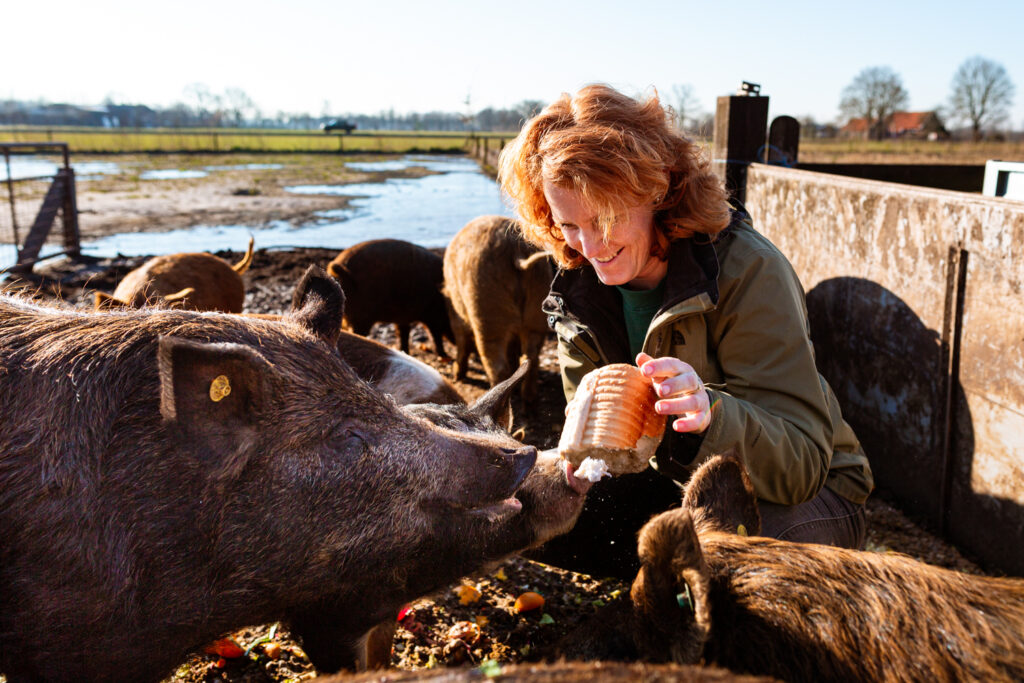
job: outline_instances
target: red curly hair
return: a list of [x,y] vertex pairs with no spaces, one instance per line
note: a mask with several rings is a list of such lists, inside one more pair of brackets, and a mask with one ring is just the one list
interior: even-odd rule
[[726,192],[720,179],[710,171],[710,162],[699,146],[676,129],[656,93],[642,100],[633,99],[604,84],[591,84],[571,96],[566,93],[527,122],[516,138],[501,151],[498,176],[502,189],[517,207],[526,239],[552,254],[562,267],[575,268],[585,263],[583,257],[567,245],[559,228],[555,226],[543,190],[544,181],[579,193],[584,201],[595,210],[606,238],[618,213],[631,206],[652,205],[656,235],[651,253],[664,260],[669,241],[701,234],[712,236],[727,227],[730,218]]

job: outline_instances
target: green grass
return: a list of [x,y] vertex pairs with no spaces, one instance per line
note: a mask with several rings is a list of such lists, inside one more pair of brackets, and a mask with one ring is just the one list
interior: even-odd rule
[[[357,131],[347,135],[327,134],[317,131],[291,131],[248,129],[162,129],[133,130],[60,127],[20,127],[0,127],[0,142],[66,142],[73,153],[213,153],[252,152],[377,153],[400,154],[414,152],[450,153],[467,151],[473,143],[467,134],[430,131]],[[477,133],[481,137],[509,140],[512,134]]]

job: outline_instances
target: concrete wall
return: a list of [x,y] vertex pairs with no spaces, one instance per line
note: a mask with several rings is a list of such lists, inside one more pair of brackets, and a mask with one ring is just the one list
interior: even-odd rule
[[987,566],[1024,576],[1024,223],[1024,202],[753,164],[747,175],[746,204],[758,229],[782,249],[792,261],[805,287],[818,361],[869,454],[879,487],[892,491],[906,511],[924,519]]

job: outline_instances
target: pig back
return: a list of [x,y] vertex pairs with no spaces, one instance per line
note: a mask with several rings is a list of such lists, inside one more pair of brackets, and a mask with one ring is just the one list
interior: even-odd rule
[[228,264],[219,258],[208,253],[180,253],[153,258],[124,277],[114,291],[113,297],[128,306],[137,308],[152,303],[159,303],[162,298],[181,293],[189,287],[193,290],[173,305],[188,310],[202,310],[238,313],[242,311],[245,297],[244,284],[240,275]]
[[471,221],[458,232],[445,250],[444,265],[445,292],[456,314],[476,329],[475,321],[487,321],[492,325],[547,334],[547,324],[541,305],[548,292],[552,276],[550,261],[522,238],[517,222],[502,216],[481,216]]
[[332,261],[327,271],[340,282],[346,298],[345,318],[351,326],[356,328],[378,322],[411,323],[419,320],[426,323],[441,322],[447,320],[442,292],[442,258],[428,249],[406,241],[393,239],[380,239],[362,242],[347,248]]

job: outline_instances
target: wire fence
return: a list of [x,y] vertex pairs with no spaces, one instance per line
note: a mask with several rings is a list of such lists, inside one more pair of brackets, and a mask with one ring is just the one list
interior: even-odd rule
[[17,264],[29,268],[40,256],[59,251],[78,251],[77,213],[74,192],[74,177],[70,165],[67,145],[62,143],[15,143],[0,145],[3,161],[0,169],[0,269],[6,270]]

